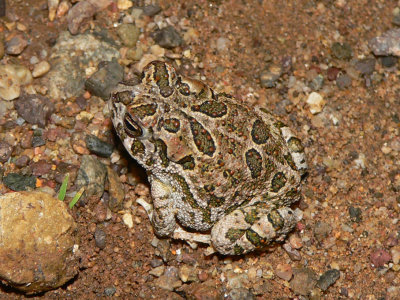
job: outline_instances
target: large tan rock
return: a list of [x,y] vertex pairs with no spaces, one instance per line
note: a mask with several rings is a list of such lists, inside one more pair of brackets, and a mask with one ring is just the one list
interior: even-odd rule
[[5,283],[27,293],[36,293],[56,288],[62,285],[75,276],[78,270],[78,258],[74,251],[77,247],[76,232],[76,224],[67,209],[65,203],[44,192],[14,192],[0,196],[0,278]]

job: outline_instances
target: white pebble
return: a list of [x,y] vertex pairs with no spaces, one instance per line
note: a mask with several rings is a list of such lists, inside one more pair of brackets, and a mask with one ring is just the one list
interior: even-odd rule
[[306,101],[309,106],[311,114],[317,114],[321,112],[326,103],[326,102],[321,95],[315,92],[312,92]]
[[133,228],[133,222],[132,215],[129,213],[125,213],[122,218],[125,225],[127,225],[129,229]]
[[46,61],[42,61],[38,63],[34,66],[34,68],[32,72],[32,76],[35,78],[39,77],[47,73],[50,69],[50,64]]

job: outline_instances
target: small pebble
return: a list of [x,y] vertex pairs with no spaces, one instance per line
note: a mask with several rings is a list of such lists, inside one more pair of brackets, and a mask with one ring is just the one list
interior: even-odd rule
[[384,266],[386,264],[391,260],[391,256],[386,250],[382,249],[378,249],[371,253],[370,258],[372,265],[377,268],[380,267]]
[[302,241],[300,237],[296,234],[291,234],[289,237],[289,242],[292,248],[296,249],[300,249],[303,245],[302,246]]
[[119,10],[126,10],[133,6],[133,4],[131,0],[118,0],[117,2],[117,6]]
[[251,300],[255,299],[253,294],[249,289],[243,288],[233,288],[229,293],[229,295],[230,299],[235,300]]
[[39,147],[45,145],[46,143],[42,136],[33,136],[32,141],[32,147]]
[[288,281],[292,278],[293,272],[291,266],[288,264],[278,264],[275,270],[275,274],[280,278],[284,280]]
[[360,223],[362,219],[362,212],[360,208],[351,206],[349,208],[349,212],[350,218],[352,222]]
[[46,126],[48,120],[55,109],[54,104],[46,97],[37,94],[35,95],[24,95],[20,97],[15,103],[15,107],[20,117],[21,117],[26,121],[31,124],[35,124],[42,128]]
[[393,9],[392,16],[393,14],[392,23],[395,25],[400,26],[400,7],[396,7]]
[[398,46],[400,42],[400,28],[395,28],[387,31],[383,34],[379,36],[372,38],[369,42],[369,46],[373,52],[377,56],[387,56],[389,55],[400,56],[400,47]]
[[96,228],[94,235],[96,247],[98,247],[100,249],[104,249],[106,246],[106,233],[101,229],[97,227]]
[[332,228],[328,223],[320,221],[319,221],[315,224],[314,231],[314,235],[316,239],[319,243],[322,243],[324,239],[325,239],[328,237],[332,230]]
[[398,60],[398,58],[394,56],[384,56],[380,58],[380,61],[383,67],[384,66],[386,68],[390,68],[395,66],[397,64]]
[[326,271],[319,279],[317,283],[318,287],[322,290],[325,291],[331,286],[339,279],[340,275],[340,271],[335,269],[331,269],[331,270]]
[[301,255],[299,251],[295,249],[293,249],[289,243],[285,243],[283,246],[284,249],[289,256],[292,261],[300,261],[301,259]]
[[7,162],[8,160],[11,156],[13,149],[13,147],[6,142],[4,141],[0,141],[0,162],[3,163]]
[[143,8],[143,13],[144,15],[152,17],[159,13],[161,10],[160,6],[156,4],[151,4],[153,5],[148,5]]
[[393,263],[397,265],[398,263],[399,265],[400,259],[400,246],[397,246],[393,247],[390,251],[392,258]]
[[283,71],[281,66],[273,65],[266,70],[261,72],[260,77],[260,83],[262,87],[267,88],[271,88],[275,87],[276,83],[276,82],[280,77],[281,76]]
[[295,294],[299,294],[305,296],[309,295],[317,283],[317,275],[312,269],[308,268],[303,268],[299,269],[295,269],[293,273],[294,273],[294,277],[293,278],[290,282],[290,287]]
[[216,46],[217,50],[221,52],[225,52],[228,51],[230,43],[229,39],[222,37],[221,37],[217,39]]
[[313,78],[313,79],[310,84],[310,88],[315,91],[319,90],[323,87],[324,81],[324,77],[320,74]]
[[118,27],[117,32],[123,44],[128,47],[134,47],[136,44],[138,40],[140,32],[139,28],[132,24],[122,24],[122,25]]
[[104,292],[105,296],[110,297],[112,297],[116,292],[116,288],[114,287],[108,287],[104,289]]
[[34,176],[23,175],[18,173],[10,173],[3,177],[3,182],[5,186],[14,191],[24,191],[30,189],[34,189],[36,185],[36,177]]
[[112,145],[101,140],[97,137],[93,135],[87,135],[85,139],[86,145],[86,146],[90,151],[91,152],[97,155],[105,158],[110,157],[113,151],[113,145]]
[[128,228],[133,228],[133,222],[132,215],[130,213],[126,213],[124,214],[122,219],[123,219],[124,224],[128,226]]
[[32,173],[35,176],[43,176],[47,174],[51,171],[52,167],[52,164],[43,159],[36,162],[35,162],[31,165]]
[[182,38],[178,32],[175,28],[171,26],[167,26],[167,27],[157,31],[153,34],[155,42],[159,45],[164,48],[171,49],[180,46],[182,43]]
[[163,265],[163,261],[160,259],[152,259],[150,262],[151,267],[154,268],[158,267],[162,265]]
[[46,61],[41,61],[41,62],[36,64],[32,72],[32,76],[35,78],[45,75],[50,69],[50,64]]
[[350,45],[346,43],[340,43],[336,42],[332,45],[331,49],[333,56],[334,56],[339,59],[344,60],[349,60],[352,56],[352,50]]
[[155,277],[159,277],[164,274],[165,268],[165,266],[163,265],[159,265],[161,266],[156,267],[149,271],[149,274],[155,276]]
[[352,81],[351,77],[349,75],[341,73],[336,80],[336,82],[337,86],[341,89],[345,89],[351,85]]
[[326,102],[321,95],[315,92],[312,92],[308,97],[306,101],[306,102],[309,106],[310,112],[313,114],[317,114],[321,112],[324,107],[326,103]]
[[340,71],[341,70],[335,67],[330,67],[329,69],[328,67],[327,73],[327,77],[329,81],[337,80],[336,79],[337,77]]
[[22,156],[18,158],[15,162],[15,165],[20,168],[26,166],[28,163],[30,159],[29,158],[27,155],[22,155]]
[[364,75],[369,75],[373,73],[375,69],[375,64],[376,62],[374,58],[365,58],[367,59],[362,59],[357,61],[355,64],[355,69]]
[[28,42],[25,37],[22,34],[18,34],[16,35],[8,41],[6,43],[6,53],[12,55],[17,55],[21,54],[24,49],[28,46]]

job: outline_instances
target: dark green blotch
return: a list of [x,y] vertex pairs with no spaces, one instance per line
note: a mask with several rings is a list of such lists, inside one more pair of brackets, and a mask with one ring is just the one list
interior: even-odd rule
[[199,99],[204,99],[208,98],[208,94],[206,90],[204,89],[203,89],[197,94],[199,95],[197,95]]
[[34,189],[36,186],[36,177],[34,176],[22,175],[18,173],[9,173],[9,174],[3,177],[3,182],[5,186],[14,191],[25,191],[30,189]]
[[211,210],[209,209],[200,208],[202,212],[203,216],[202,222],[203,220],[203,222],[211,224],[212,223],[211,220]]
[[178,90],[181,94],[185,96],[189,96],[190,94],[190,88],[188,84],[184,83],[183,83],[179,85]]
[[190,155],[184,157],[178,161],[176,162],[181,165],[186,170],[193,170],[195,166],[195,162],[193,157]]
[[254,179],[260,176],[262,171],[262,158],[260,154],[254,149],[251,149],[247,151],[245,155],[247,165],[250,170],[251,174],[251,177]]
[[269,178],[276,168],[275,164],[272,160],[268,158],[265,163],[265,172],[266,178]]
[[172,174],[172,177],[177,181],[181,188],[184,195],[183,199],[181,199],[185,202],[189,203],[192,208],[199,208],[199,206],[197,202],[195,200],[185,179],[181,176],[177,174]]
[[153,62],[154,68],[155,66],[154,79],[159,87],[162,88],[168,86],[169,86],[169,80],[168,82],[169,76],[164,62]]
[[244,253],[244,248],[238,245],[235,245],[234,248],[234,253],[235,255],[239,255]]
[[215,150],[215,145],[213,140],[209,132],[198,122],[193,118],[190,118],[190,125],[195,144],[199,151],[211,157],[214,154]]
[[279,129],[284,128],[282,127],[287,127],[287,125],[281,121],[279,120],[277,120],[274,124],[275,127]]
[[297,166],[296,166],[292,157],[290,153],[286,153],[288,154],[284,155],[284,157],[288,164],[291,168],[292,169],[296,171],[297,171]]
[[247,230],[231,228],[226,232],[225,237],[228,239],[232,242],[234,242],[241,238],[246,231]]
[[163,124],[163,128],[169,132],[174,133],[178,132],[180,128],[180,121],[178,119],[174,118],[172,118],[164,120]]
[[135,140],[132,144],[131,148],[131,152],[133,156],[134,156],[140,153],[144,153],[145,151],[145,147],[143,143],[138,140]]
[[286,193],[286,197],[289,198],[293,198],[297,196],[298,194],[298,193],[297,189],[293,188],[291,189]]
[[259,248],[265,245],[265,242],[263,238],[257,233],[253,230],[252,229],[248,229],[247,231],[246,229],[246,236],[249,241],[257,248]]
[[270,136],[270,133],[269,128],[265,123],[258,119],[253,123],[253,127],[251,133],[251,134],[253,141],[257,144],[263,144],[267,142]]
[[161,160],[161,164],[163,167],[167,167],[169,164],[169,160],[167,156],[167,147],[165,143],[161,139],[157,139],[155,142],[156,150]]
[[284,220],[277,210],[272,210],[268,215],[267,217],[270,222],[274,228],[274,229],[278,230],[282,228],[284,225]]
[[284,187],[287,181],[285,174],[282,172],[278,172],[273,178],[271,184],[271,189],[273,192],[277,192],[283,187]]
[[255,209],[251,209],[249,212],[245,213],[245,221],[250,224],[253,225],[259,218],[258,210],[254,208]]
[[210,195],[210,198],[208,204],[209,202],[209,206],[214,207],[219,207],[225,203],[225,198],[223,197],[218,197],[214,195]]
[[206,101],[201,104],[202,105],[196,106],[192,106],[192,110],[194,111],[198,111],[211,117],[215,118],[224,116],[227,112],[227,107],[223,102],[217,101]]
[[155,114],[157,109],[157,104],[147,104],[139,106],[130,109],[130,113],[135,116],[142,119],[143,118],[147,116],[151,116]]
[[217,96],[217,98],[221,97],[230,98],[230,99],[233,98],[232,95],[228,94],[224,92],[220,93],[218,93]]

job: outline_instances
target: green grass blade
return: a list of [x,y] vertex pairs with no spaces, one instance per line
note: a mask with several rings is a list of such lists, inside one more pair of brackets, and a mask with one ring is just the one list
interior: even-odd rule
[[84,187],[82,187],[75,195],[69,204],[69,208],[72,209],[79,200],[82,195],[84,191]]
[[64,178],[61,186],[59,191],[58,198],[59,200],[64,201],[66,193],[69,177],[69,173],[67,173]]

